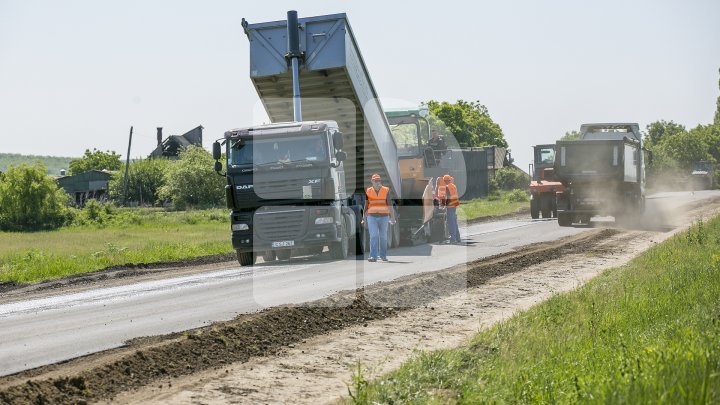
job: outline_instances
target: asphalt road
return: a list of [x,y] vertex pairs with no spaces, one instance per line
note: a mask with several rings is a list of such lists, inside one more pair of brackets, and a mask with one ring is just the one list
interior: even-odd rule
[[[394,249],[389,252],[390,263],[369,263],[359,257],[342,261],[330,261],[325,253],[319,257],[294,259],[290,262],[261,263],[251,268],[232,266],[225,269],[193,275],[131,284],[76,293],[54,295],[39,299],[12,302],[0,305],[0,375],[7,375],[33,368],[120,346],[129,339],[187,330],[273,306],[315,300],[337,292],[413,274],[440,270],[480,258],[506,252],[528,244],[553,240],[587,231],[588,227],[560,228],[554,220],[525,220],[517,219],[477,224],[462,228],[464,245],[424,245]],[[648,222],[662,231],[673,225],[673,216],[686,203],[720,196],[718,191],[656,194],[648,199]]]

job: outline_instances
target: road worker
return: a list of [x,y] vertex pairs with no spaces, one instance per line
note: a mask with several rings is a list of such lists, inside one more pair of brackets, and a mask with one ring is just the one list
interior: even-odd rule
[[445,206],[447,207],[447,224],[450,235],[450,243],[454,244],[458,244],[461,242],[457,218],[457,208],[460,204],[458,191],[453,179],[454,178],[447,174],[442,178],[445,184],[446,192]]
[[380,175],[376,173],[371,176],[371,187],[367,188],[366,193],[367,198],[365,204],[363,215],[362,224],[367,224],[370,237],[370,252],[368,262],[375,262],[379,259],[383,261],[387,262],[387,242],[388,224],[396,224],[395,215],[390,197],[390,189],[382,184]]

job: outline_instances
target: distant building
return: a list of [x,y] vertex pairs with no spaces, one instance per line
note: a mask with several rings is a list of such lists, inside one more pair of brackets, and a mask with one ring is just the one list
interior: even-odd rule
[[195,146],[202,147],[202,132],[204,128],[201,125],[181,135],[172,135],[163,140],[162,137],[162,127],[157,127],[157,146],[154,151],[150,154],[149,158],[165,157],[171,159],[177,159],[179,152],[185,149],[189,146]]
[[108,199],[108,184],[112,176],[111,172],[95,170],[90,170],[79,174],[60,177],[57,180],[59,187],[63,189],[72,197],[74,205],[82,208],[89,199],[95,199],[101,201]]

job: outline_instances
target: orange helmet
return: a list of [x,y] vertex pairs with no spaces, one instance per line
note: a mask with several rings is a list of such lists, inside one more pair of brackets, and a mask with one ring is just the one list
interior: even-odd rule
[[443,180],[447,183],[451,183],[454,179],[448,174],[447,174],[443,176]]

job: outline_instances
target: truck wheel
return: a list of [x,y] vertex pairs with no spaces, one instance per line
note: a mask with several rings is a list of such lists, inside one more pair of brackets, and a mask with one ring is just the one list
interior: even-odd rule
[[283,249],[285,250],[280,250],[276,251],[277,259],[280,260],[285,261],[290,259],[291,257],[291,253],[292,253],[290,249]]
[[572,215],[568,213],[559,213],[558,216],[558,222],[559,226],[565,227],[573,225],[572,224]]
[[349,245],[348,237],[343,233],[343,235],[340,242],[334,242],[330,244],[329,249],[332,258],[339,260],[346,259],[348,255]]
[[272,250],[268,250],[270,251],[265,252],[262,257],[265,262],[271,262],[276,260],[277,258],[276,252]]
[[530,208],[531,218],[534,219],[538,219],[539,217],[539,208],[538,199],[533,196],[530,201]]
[[545,194],[541,194],[540,199],[540,209],[542,217],[543,218],[550,218],[551,216],[552,206],[552,202],[549,196]]
[[244,252],[236,251],[238,262],[239,262],[241,266],[251,266],[255,264],[257,256],[256,256],[255,252]]

